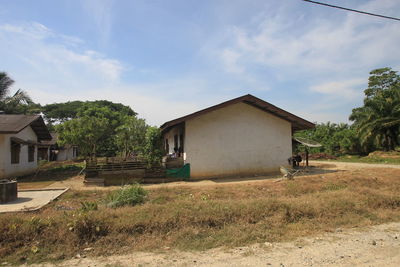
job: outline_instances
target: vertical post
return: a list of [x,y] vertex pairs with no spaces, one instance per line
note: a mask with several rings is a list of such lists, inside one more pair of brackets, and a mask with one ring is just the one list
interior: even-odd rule
[[309,152],[307,146],[306,148],[306,152],[305,150],[306,154],[306,167],[310,166],[309,165]]

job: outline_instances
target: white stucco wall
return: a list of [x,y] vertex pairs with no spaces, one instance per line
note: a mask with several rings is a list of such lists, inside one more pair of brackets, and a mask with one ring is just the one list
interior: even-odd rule
[[57,155],[57,161],[62,161],[75,159],[76,157],[75,153],[74,155],[74,151],[73,147],[66,147],[64,148],[59,150],[58,154]]
[[288,165],[287,159],[291,156],[292,152],[291,139],[291,124],[287,121],[270,114],[244,103],[239,103],[210,112],[206,114],[186,121],[185,136],[185,141],[186,163],[191,163],[191,178],[200,178],[209,177],[263,174],[278,172],[281,165],[286,166]]
[[28,145],[21,145],[19,163],[11,164],[11,142],[10,137],[16,137],[22,139],[26,141],[28,140],[32,141],[37,142],[37,137],[36,135],[30,126],[28,126],[20,132],[16,134],[0,134],[0,178],[5,178],[19,176],[31,173],[35,171],[37,167],[37,146],[35,145],[34,161],[28,163]]

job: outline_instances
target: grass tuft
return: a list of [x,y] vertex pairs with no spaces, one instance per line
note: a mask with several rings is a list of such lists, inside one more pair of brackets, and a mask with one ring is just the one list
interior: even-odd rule
[[126,186],[116,191],[110,193],[107,198],[107,206],[114,208],[125,206],[133,206],[144,203],[147,195],[148,195],[148,193],[143,187],[138,184],[133,184],[135,185]]

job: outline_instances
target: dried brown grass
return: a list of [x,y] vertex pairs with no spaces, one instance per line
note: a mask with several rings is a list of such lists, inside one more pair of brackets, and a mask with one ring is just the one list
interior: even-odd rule
[[[140,206],[109,209],[100,200],[105,199],[107,192],[93,191],[71,191],[39,212],[23,214],[4,214],[0,216],[0,258],[13,263],[26,262],[36,262],[69,258],[77,254],[106,255],[117,253],[124,253],[134,250],[163,249],[169,247],[185,250],[204,249],[222,246],[241,246],[257,242],[272,242],[289,240],[299,237],[334,230],[339,227],[354,227],[400,220],[400,169],[366,169],[315,175],[278,183],[271,180],[262,182],[207,186],[201,187],[166,187],[150,190],[148,202]],[[98,210],[82,212],[80,208],[82,201],[96,201],[100,204]],[[88,252],[83,250],[88,247],[94,248]]]

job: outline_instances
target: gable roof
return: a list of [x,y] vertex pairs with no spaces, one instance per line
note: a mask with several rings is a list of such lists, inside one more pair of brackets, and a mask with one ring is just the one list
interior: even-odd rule
[[207,113],[230,105],[242,102],[262,110],[273,115],[274,115],[291,123],[293,132],[294,131],[309,129],[314,128],[315,124],[310,122],[295,115],[277,107],[265,101],[250,94],[248,94],[222,103],[221,103],[199,111],[193,113],[170,121],[166,122],[159,127],[163,130],[161,131],[166,131],[172,127],[176,125],[184,122],[189,119],[200,116]]
[[51,140],[52,138],[44,122],[42,117],[39,115],[19,115],[9,114],[5,115],[3,113],[0,117],[0,133],[5,134],[11,134],[20,132],[28,126],[30,126],[37,136],[39,141],[42,140]]
[[57,143],[58,137],[58,133],[54,132],[51,132],[50,134],[52,138],[51,140],[47,140],[43,141],[40,142],[41,145],[46,146],[56,145]]

